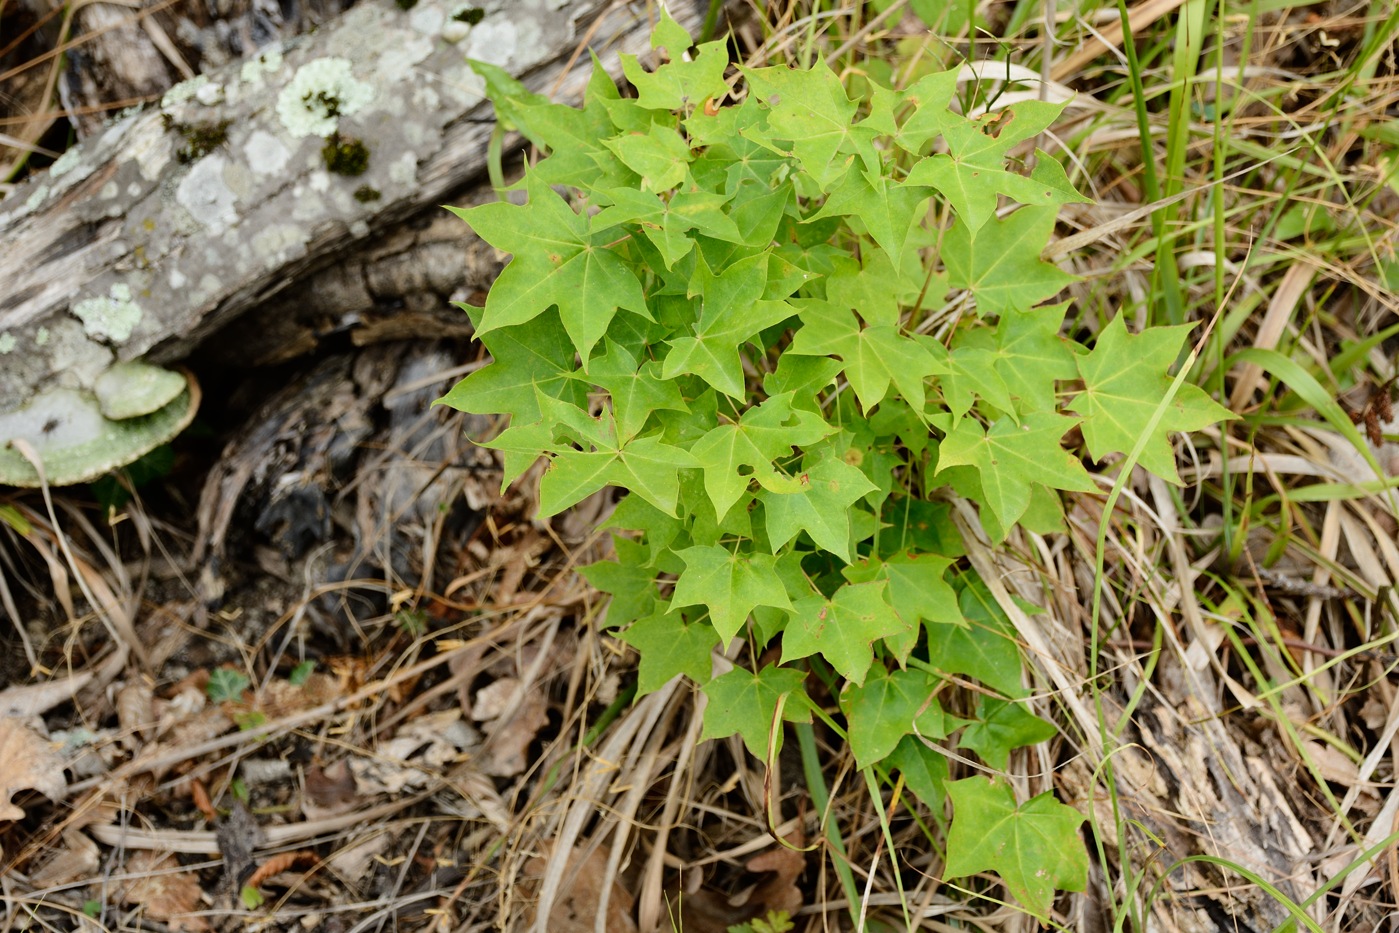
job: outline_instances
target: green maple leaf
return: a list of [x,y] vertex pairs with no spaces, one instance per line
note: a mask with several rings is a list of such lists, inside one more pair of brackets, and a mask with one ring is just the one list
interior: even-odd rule
[[592,228],[595,232],[609,229],[621,224],[639,224],[642,232],[660,251],[667,270],[674,268],[676,262],[688,255],[695,242],[687,233],[692,230],[716,239],[732,243],[747,243],[751,234],[740,229],[735,219],[723,210],[731,200],[728,196],[702,190],[692,184],[687,184],[666,201],[652,193],[624,187],[604,189],[597,195],[611,202],[592,218]]
[[941,821],[943,806],[946,797],[945,786],[950,776],[950,770],[945,756],[929,747],[916,736],[907,734],[885,760],[886,764],[897,769],[902,774],[905,784],[913,793],[932,813],[935,820]]
[[794,478],[757,476],[763,487],[757,495],[765,506],[767,531],[774,550],[778,550],[804,530],[818,545],[845,560],[849,560],[850,508],[858,499],[877,488],[859,469],[833,457],[828,457]]
[[627,538],[614,536],[613,545],[619,560],[602,560],[579,568],[580,574],[596,589],[610,595],[607,612],[607,628],[618,628],[650,612],[658,601],[655,579],[655,571],[647,566],[649,558],[646,547]]
[[824,357],[806,357],[785,353],[780,356],[776,369],[763,378],[763,387],[770,397],[782,394],[788,395],[794,408],[819,412],[821,408],[817,395],[830,388],[844,366],[840,361]]
[[881,546],[886,554],[906,549],[955,559],[965,555],[966,551],[960,535],[951,519],[951,507],[945,502],[930,502],[914,496],[901,496],[890,501],[884,511],[882,520],[888,529],[881,536]]
[[[1120,315],[1112,319],[1099,334],[1093,350],[1077,359],[1086,390],[1071,402],[1068,409],[1084,415],[1082,432],[1090,454],[1098,460],[1113,452],[1130,453],[1149,424],[1172,382],[1169,373],[1192,326],[1154,327],[1139,335],[1129,335]],[[1138,461],[1141,466],[1171,482],[1180,484],[1170,434],[1193,431],[1236,416],[1189,382],[1183,383],[1151,432]]]
[[600,141],[616,133],[602,101],[619,97],[612,78],[594,54],[593,69],[587,89],[585,106],[582,110],[551,102],[543,96],[530,91],[509,73],[495,65],[468,59],[468,65],[486,80],[487,95],[494,103],[498,119],[508,128],[516,129],[537,146],[549,151],[550,156],[539,163],[540,178],[549,185],[562,184],[587,189],[607,175],[608,154]]
[[[732,202],[731,217],[739,233],[738,243],[747,247],[769,248],[773,242],[778,228],[785,217],[791,204],[793,193],[789,186],[781,186],[773,190],[762,189],[756,183],[745,183],[737,192]],[[770,299],[784,298],[792,294],[791,290],[773,294],[773,287],[778,284],[770,280],[766,297]],[[770,262],[777,257],[775,253],[769,253]]]
[[994,369],[1018,403],[1017,408],[1021,413],[1052,410],[1055,406],[1055,383],[1059,380],[1072,380],[1078,375],[1077,362],[1067,340],[1059,335],[1069,302],[1002,313],[994,336],[983,329],[968,331],[966,344],[991,351]]
[[723,76],[728,63],[726,41],[722,39],[700,45],[692,58],[687,61],[683,57],[693,44],[690,34],[662,7],[660,20],[651,38],[652,48],[665,48],[670,60],[649,74],[643,69],[634,55],[620,54],[624,74],[638,92],[638,105],[644,108],[663,111],[688,110],[708,100],[725,97],[729,90]]
[[787,722],[811,722],[811,706],[803,688],[804,675],[800,671],[769,665],[756,675],[742,668],[737,668],[708,682],[703,688],[707,698],[701,740],[740,734],[749,752],[757,759],[766,761],[769,756],[769,735],[775,733],[777,745],[772,754],[779,752],[783,729],[773,729],[779,700],[783,698],[782,719]]
[[672,599],[675,606],[703,604],[709,609],[711,623],[725,645],[738,633],[754,608],[761,605],[788,610],[792,608],[784,586],[775,569],[777,557],[757,552],[739,554],[717,545],[691,547],[677,552],[686,565],[686,570],[677,580]]
[[886,647],[900,664],[906,663],[917,642],[920,620],[927,620],[956,625],[966,624],[959,611],[957,594],[943,578],[943,574],[954,561],[937,555],[900,550],[884,561],[871,558],[848,566],[841,571],[848,581],[854,583],[882,580],[887,582],[889,602],[906,626],[905,632],[885,638]]
[[723,210],[733,200],[732,196],[703,190],[692,183],[677,190],[671,198],[668,205],[669,217],[677,228],[696,231],[701,234],[730,243],[748,243],[748,235],[741,230],[734,217]]
[[1058,733],[1054,725],[1031,714],[1021,702],[1004,700],[983,695],[978,697],[976,719],[965,728],[958,740],[958,747],[972,749],[995,770],[1004,771],[1008,764],[1009,753],[1012,749],[1048,740]]
[[1038,101],[1027,101],[972,120],[947,112],[936,115],[949,151],[933,155],[918,162],[909,173],[903,184],[913,186],[931,186],[943,194],[970,230],[977,231],[995,214],[998,194],[1004,194],[1024,204],[1057,207],[1067,202],[1087,200],[1047,169],[1039,177],[1016,174],[1006,169],[1006,156],[1013,147],[1045,130],[1062,110],[1062,106]]
[[782,663],[820,653],[841,676],[856,684],[862,684],[873,662],[873,644],[880,639],[902,632],[906,625],[894,612],[885,599],[885,583],[843,584],[830,598],[815,594],[796,602],[783,635]]
[[926,620],[955,625],[966,624],[958,606],[958,595],[944,579],[945,571],[955,562],[949,557],[901,549],[885,560],[869,559],[847,566],[842,573],[852,582],[865,582],[882,579],[888,581],[889,600],[896,613],[911,625]]
[[702,622],[686,624],[678,612],[669,612],[666,603],[658,603],[656,612],[638,620],[620,634],[619,638],[640,652],[637,692],[638,698],[658,689],[680,673],[700,685],[710,682],[712,649],[719,643],[719,638],[711,626]]
[[615,154],[621,162],[640,176],[643,190],[653,193],[666,191],[680,184],[686,176],[691,154],[689,146],[674,128],[653,124],[647,133],[630,133],[605,140],[604,145]]
[[603,427],[587,440],[597,448],[590,450],[565,449],[556,453],[541,479],[539,494],[539,514],[541,518],[554,515],[607,485],[619,486],[638,494],[669,515],[676,515],[679,470],[697,467],[698,463],[688,451],[651,436],[618,443],[615,437],[615,428],[605,421]]
[[847,160],[838,157],[841,153],[868,150],[869,158],[876,158],[871,144],[876,132],[868,128],[863,129],[852,123],[857,104],[848,97],[839,78],[826,66],[819,64],[811,70],[793,70],[781,65],[755,69],[740,68],[754,94],[771,108],[765,128],[748,127],[743,134],[774,148],[776,140],[791,141],[792,153],[804,169],[824,191],[845,172]]
[[515,256],[490,289],[477,332],[479,336],[504,327],[530,322],[552,306],[557,306],[562,323],[575,347],[585,360],[620,307],[650,317],[640,283],[632,269],[612,250],[602,236],[590,233],[588,220],[574,212],[553,190],[532,174],[527,177],[528,207],[497,202],[457,212],[486,242]]
[[879,170],[872,171],[858,162],[851,165],[842,178],[832,189],[821,209],[812,219],[836,215],[859,217],[874,242],[890,257],[902,257],[911,228],[931,193],[929,188],[910,184],[896,185]]
[[[652,563],[662,554],[669,554],[671,546],[684,531],[684,523],[676,517],[666,514],[639,496],[626,496],[618,503],[611,516],[600,525],[599,529],[620,528],[643,532],[648,556],[638,558],[639,563]],[[613,536],[614,546],[616,541],[629,539]]]
[[503,452],[501,494],[505,492],[511,484],[532,466],[539,457],[554,447],[556,433],[554,424],[542,420],[537,422],[512,423],[500,434],[488,442],[483,442],[479,446]]
[[802,325],[788,351],[797,355],[839,356],[844,363],[843,371],[867,413],[884,398],[892,382],[915,410],[921,410],[925,400],[924,379],[943,370],[937,360],[919,341],[902,335],[895,324],[869,324],[863,327],[853,311],[820,300],[797,300]]
[[905,736],[915,734],[931,739],[942,739],[956,726],[948,722],[934,694],[943,680],[923,671],[913,670],[888,672],[876,665],[863,685],[848,685],[842,694],[841,703],[848,717],[850,746],[858,768],[865,768],[890,756]]
[[970,289],[975,296],[981,314],[1000,314],[1014,310],[1024,310],[1057,293],[1076,278],[1039,258],[1048,243],[1057,215],[1056,209],[1024,207],[1002,220],[992,219],[974,232],[965,223],[954,224],[944,235],[942,255],[951,287]]
[[434,403],[477,414],[507,413],[520,422],[538,421],[542,416],[537,394],[558,399],[576,406],[586,405],[586,386],[576,377],[574,348],[555,311],[549,311],[526,326],[499,329],[482,339],[494,358],[491,363],[457,383],[448,393]]
[[903,92],[902,103],[914,107],[912,112],[894,134],[894,140],[900,147],[915,155],[920,155],[927,144],[934,136],[941,135],[946,125],[955,119],[965,119],[949,110],[953,96],[957,93],[959,69],[934,73],[924,76]]
[[1017,697],[1026,693],[1021,683],[1022,667],[1020,652],[1013,627],[995,603],[983,584],[976,581],[965,586],[959,596],[959,606],[966,623],[958,625],[926,621],[929,665],[945,673],[972,676],[1006,696]]
[[638,494],[670,515],[675,513],[678,485],[677,470],[695,468],[699,465],[692,454],[682,448],[667,444],[657,436],[633,439],[620,449],[608,480],[614,485],[620,486]]
[[995,365],[995,356],[991,350],[973,346],[961,345],[956,347],[947,355],[948,371],[939,381],[945,403],[955,418],[961,419],[975,404],[975,400],[978,396],[1000,411],[1015,416],[1009,388]]
[[689,411],[676,382],[659,378],[659,364],[653,361],[639,367],[636,357],[624,347],[608,338],[606,342],[606,354],[592,363],[588,377],[594,383],[609,392],[620,435],[624,439],[630,439],[643,429],[652,411],[665,410],[683,412]]
[[[694,146],[705,149],[697,158],[693,172],[708,188],[717,189],[721,179],[724,192],[732,197],[740,188],[749,185],[764,190],[772,189],[774,177],[778,172],[794,166],[790,157],[759,141],[766,135],[765,125],[769,111],[754,95],[746,95],[739,105],[718,108],[711,114],[699,110],[693,113],[683,122]],[[751,139],[742,134],[749,129],[754,130],[759,139]],[[779,184],[776,188],[789,190],[789,186]]]
[[868,250],[862,257],[862,261],[858,266],[852,261],[840,264],[844,267],[824,278],[826,301],[832,305],[856,310],[861,321],[871,324],[899,325],[901,313],[900,299],[905,298],[912,305],[914,296],[901,293],[900,274],[887,254],[880,250]]
[[[1001,418],[986,431],[974,418],[964,417],[955,423],[939,447],[938,469],[969,465],[977,470],[986,506],[992,510],[1003,526],[1008,527],[1024,514],[1030,503],[1032,484],[1057,489],[1093,492],[1097,487],[1080,462],[1060,446],[1060,439],[1079,422],[1052,412],[1034,412],[1017,424],[1009,418]],[[934,422],[944,426],[947,421]]]
[[734,398],[745,398],[746,392],[738,347],[765,328],[781,322],[794,314],[793,309],[784,302],[760,300],[766,284],[767,256],[757,254],[733,264],[718,276],[713,275],[706,263],[700,258],[690,285],[690,297],[701,297],[701,309],[692,336],[677,336],[669,340],[671,348],[665,359],[662,374],[668,380],[685,373],[697,375],[714,388]]
[[776,477],[772,461],[791,455],[793,445],[805,446],[814,443],[835,430],[814,412],[792,408],[790,392],[771,396],[760,405],[746,410],[738,422],[718,425],[693,444],[691,450],[704,471],[704,483],[717,515],[721,517],[736,503],[755,476]]
[[565,450],[555,454],[540,480],[538,517],[542,519],[559,513],[609,484],[611,467],[616,459],[616,450],[581,451]]
[[1085,891],[1088,865],[1086,851],[1077,829],[1085,818],[1077,810],[1057,802],[1049,791],[1017,807],[1013,788],[1004,781],[975,777],[946,784],[946,790],[953,803],[954,816],[948,836],[945,875],[951,879],[989,870],[998,873],[1010,893],[1035,916],[1047,920],[1056,890]]

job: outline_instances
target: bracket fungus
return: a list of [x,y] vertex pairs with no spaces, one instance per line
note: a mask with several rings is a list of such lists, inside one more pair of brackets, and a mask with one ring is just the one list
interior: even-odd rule
[[[128,464],[175,437],[193,418],[199,404],[199,389],[193,378],[143,363],[129,362],[115,365],[99,377],[91,392],[61,386],[38,393],[25,407],[0,414],[0,485],[35,487],[45,484],[66,485],[88,482]],[[43,475],[15,443],[20,440],[42,464]]]

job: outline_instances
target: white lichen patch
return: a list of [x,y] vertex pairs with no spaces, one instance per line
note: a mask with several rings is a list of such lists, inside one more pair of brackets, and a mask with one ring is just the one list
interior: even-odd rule
[[291,152],[279,138],[259,128],[251,134],[243,149],[246,162],[253,172],[259,175],[273,175],[281,173],[291,156]]
[[162,97],[161,108],[166,109],[183,102],[196,99],[200,89],[210,83],[206,75],[199,75],[175,85]]
[[78,147],[73,147],[64,152],[49,168],[50,177],[55,178],[61,177],[76,168],[81,163],[81,154]]
[[133,299],[130,287],[124,283],[118,283],[111,286],[107,295],[86,299],[73,305],[72,312],[82,323],[87,334],[94,338],[119,344],[128,340],[143,315],[142,309]]
[[[465,65],[459,68],[449,69],[442,75],[438,84],[443,94],[453,104],[464,109],[476,105],[484,99],[486,87],[484,78]],[[481,59],[481,56],[468,51],[463,58]]]
[[289,84],[278,95],[277,112],[282,125],[296,138],[311,136],[329,136],[337,131],[340,117],[355,113],[370,103],[374,97],[373,86],[353,78],[350,60],[337,57],[326,57],[313,60],[299,68]]
[[203,85],[196,89],[194,97],[202,104],[206,106],[212,106],[223,101],[224,97],[224,89],[222,85],[211,82]]
[[24,214],[31,212],[39,207],[47,197],[49,193],[49,189],[47,185],[39,185],[25,202]]
[[412,96],[412,103],[420,112],[429,113],[435,111],[441,104],[440,95],[432,88],[425,84],[421,84],[413,89]]
[[[528,47],[531,43],[531,37],[522,37],[519,28],[507,16],[486,17],[471,30],[466,52],[467,57],[503,67],[509,64],[519,51],[522,44]],[[536,35],[533,40],[539,40]]]
[[0,355],[4,355],[13,352],[17,345],[16,339],[12,334],[6,333],[0,333]]
[[176,147],[172,146],[169,137],[158,120],[153,120],[140,123],[137,130],[127,142],[124,151],[137,165],[141,179],[147,182],[156,182],[173,159]]
[[273,76],[280,71],[283,64],[283,57],[280,49],[274,48],[246,62],[242,67],[240,77],[243,82],[254,87],[259,87],[265,83],[265,78]]
[[289,224],[278,224],[267,228],[257,234],[251,241],[252,252],[266,268],[279,268],[287,262],[305,255],[309,234],[305,227]]
[[35,342],[37,346],[42,347],[46,346],[49,340],[50,333],[47,327],[39,327],[35,336]]
[[417,157],[415,152],[407,151],[392,163],[388,170],[388,176],[391,182],[401,187],[408,188],[416,184],[417,176]]
[[441,8],[435,5],[419,5],[412,12],[409,18],[409,24],[412,29],[425,35],[435,36],[441,31],[445,18],[445,13]]
[[391,45],[380,54],[377,64],[376,74],[381,80],[381,84],[396,82],[409,75],[414,67],[429,57],[433,49],[433,42],[425,37],[417,37]]
[[217,235],[237,220],[236,196],[225,181],[223,172],[229,162],[222,154],[214,153],[200,160],[181,181],[176,192],[176,201],[185,208],[194,220],[204,226],[207,234],[211,236]]

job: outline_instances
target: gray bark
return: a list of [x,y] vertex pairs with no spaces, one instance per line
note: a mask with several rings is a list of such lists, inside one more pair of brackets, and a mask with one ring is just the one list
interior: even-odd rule
[[[565,99],[579,94],[591,63],[582,48],[592,42],[611,67],[618,52],[647,53],[650,24],[646,9],[598,0],[483,0],[484,16],[474,26],[452,18],[468,5],[424,0],[405,11],[389,0],[370,0],[319,31],[262,51],[257,57],[178,86],[157,106],[125,115],[20,187],[0,207],[0,411],[11,410],[53,386],[85,389],[115,361],[142,358],[159,363],[181,359],[208,337],[255,308],[275,308],[278,294],[307,306],[307,279],[325,269],[315,293],[330,292],[330,306],[351,314],[371,306],[406,260],[384,243],[404,240],[404,224],[455,198],[483,175],[491,112],[467,57],[504,66],[537,90]],[[399,270],[430,293],[451,285],[451,275],[425,271],[462,258],[461,288],[483,288],[499,261],[489,250],[458,246],[446,254],[430,240],[436,264]],[[363,174],[350,177],[329,172],[321,150],[335,133],[365,143],[369,162]],[[693,31],[700,17],[688,2],[671,12]],[[274,348],[256,351],[263,360],[289,355]]]

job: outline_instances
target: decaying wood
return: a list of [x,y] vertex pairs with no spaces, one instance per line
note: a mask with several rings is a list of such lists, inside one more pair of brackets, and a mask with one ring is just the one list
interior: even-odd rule
[[[1189,856],[1209,855],[1257,873],[1297,903],[1315,888],[1310,858],[1318,847],[1274,776],[1276,765],[1259,745],[1235,735],[1191,695],[1188,687],[1177,682],[1166,689],[1168,695],[1185,697],[1172,709],[1150,692],[1133,717],[1126,744],[1115,757],[1120,814],[1136,844],[1128,848],[1136,870],[1161,888],[1153,903],[1153,916],[1163,930],[1196,933],[1223,929],[1270,930],[1291,919],[1285,908],[1261,889],[1230,870],[1209,862],[1177,863]],[[1089,799],[1093,780],[1083,759],[1066,766],[1062,777],[1071,792]],[[1114,813],[1104,796],[1093,801],[1110,852],[1117,844]],[[1163,681],[1178,680],[1171,661],[1162,661]]]
[[101,132],[109,116],[144,99],[160,97],[172,84],[213,70],[253,54],[274,42],[291,38],[329,20],[351,5],[351,0],[303,0],[286,5],[245,0],[84,0],[74,5],[74,28],[59,91],[80,140]]
[[269,399],[234,436],[206,480],[199,507],[194,562],[201,568],[204,599],[214,603],[223,591],[218,558],[224,554],[235,515],[244,515],[238,544],[271,543],[262,560],[277,576],[331,583],[358,576],[392,581],[394,588],[431,582],[436,543],[443,533],[465,534],[494,499],[501,478],[493,453],[467,441],[467,434],[483,431],[489,421],[430,404],[451,386],[451,369],[460,359],[460,348],[447,341],[395,341],[328,357]]
[[[0,207],[0,411],[18,407],[38,392],[59,384],[83,389],[117,359],[177,360],[247,311],[266,305],[349,252],[372,248],[405,221],[455,199],[483,173],[492,115],[467,56],[506,66],[539,90],[575,95],[587,77],[588,57],[577,53],[587,42],[610,40],[602,58],[615,63],[615,51],[647,52],[650,25],[642,9],[600,0],[483,2],[484,17],[474,25],[452,19],[459,6],[440,0],[422,0],[406,12],[393,2],[380,0],[354,7],[333,24],[173,90],[159,107],[127,115],[16,190]],[[324,125],[311,132],[293,111],[312,104],[292,83],[329,59],[347,62],[353,80],[371,91],[364,102],[328,95],[333,117],[340,140],[359,139],[369,151],[366,171],[353,177],[333,174],[326,168]],[[695,29],[698,13],[689,3],[672,5],[675,17]],[[208,150],[188,143],[190,127],[205,133]]]

